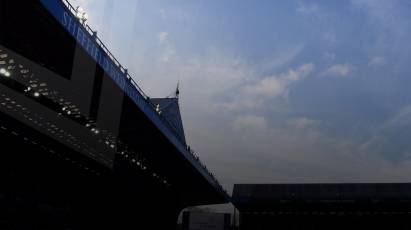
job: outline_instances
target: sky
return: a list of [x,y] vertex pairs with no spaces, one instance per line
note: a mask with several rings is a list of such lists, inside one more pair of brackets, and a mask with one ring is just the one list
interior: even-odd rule
[[407,182],[411,181],[411,72],[411,43],[411,2],[407,0],[298,0],[276,1],[227,0],[223,1],[177,0],[70,0],[74,6],[81,5],[90,16],[88,24],[98,31],[98,35],[133,76],[134,80],[152,97],[165,97],[173,94],[178,81],[180,86],[180,104],[187,141],[230,194],[235,183]]

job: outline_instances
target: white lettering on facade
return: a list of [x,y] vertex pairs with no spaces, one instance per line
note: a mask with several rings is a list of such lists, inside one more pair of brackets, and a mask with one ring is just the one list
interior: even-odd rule
[[67,20],[68,16],[66,12],[63,13],[63,18],[62,23],[64,27],[66,27],[68,22],[68,18]]
[[64,10],[62,17],[61,23],[66,29],[77,41],[85,50],[103,69],[119,86],[134,102],[138,104],[142,107],[145,107],[145,105],[141,100],[141,96],[131,84],[127,82],[125,76],[120,70],[111,60],[99,46],[95,42],[95,38],[90,35],[82,29],[77,19],[74,18],[66,12]]
[[85,34],[84,33],[82,29],[80,28],[78,28],[77,33],[76,40],[77,38],[77,41],[81,44],[79,45],[84,45],[80,42],[82,41]]

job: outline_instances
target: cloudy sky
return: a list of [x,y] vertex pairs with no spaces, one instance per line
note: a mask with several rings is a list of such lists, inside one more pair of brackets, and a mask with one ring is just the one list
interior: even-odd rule
[[231,0],[221,1],[155,0],[71,0],[74,6],[81,5],[90,15],[89,23],[122,63],[128,67],[134,78],[151,97],[169,96],[180,81],[182,115],[188,142],[229,192],[235,183],[340,182],[400,182],[411,181],[411,51],[411,2],[407,0],[366,0],[268,1]]

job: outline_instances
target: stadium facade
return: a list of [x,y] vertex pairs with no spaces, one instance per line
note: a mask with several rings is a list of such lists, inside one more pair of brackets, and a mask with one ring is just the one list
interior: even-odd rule
[[114,57],[92,29],[77,16],[78,11],[65,0],[5,0],[0,2],[0,123],[0,140],[2,147],[0,158],[0,229],[130,229],[175,229],[178,215],[182,209],[188,206],[222,203],[228,202],[228,195],[215,178],[199,160],[186,142],[178,105],[178,98],[150,99],[135,83],[126,69]]

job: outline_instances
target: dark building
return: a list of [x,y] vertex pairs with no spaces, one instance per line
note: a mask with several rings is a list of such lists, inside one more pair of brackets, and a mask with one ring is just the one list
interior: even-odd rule
[[411,229],[411,183],[375,183],[363,184],[356,184],[239,184],[234,186],[232,201],[240,213],[240,230],[291,229]]
[[[213,176],[198,159],[186,144],[177,98],[153,99],[148,98],[97,36],[95,32],[76,16],[77,12],[66,0],[2,0],[0,4],[0,112],[0,229],[175,229],[179,213],[184,207],[227,202],[228,196]],[[154,103],[161,104],[159,112]]]
[[201,212],[199,211],[184,211],[182,217],[182,230],[228,230],[232,229],[231,222],[231,215],[228,213]]

